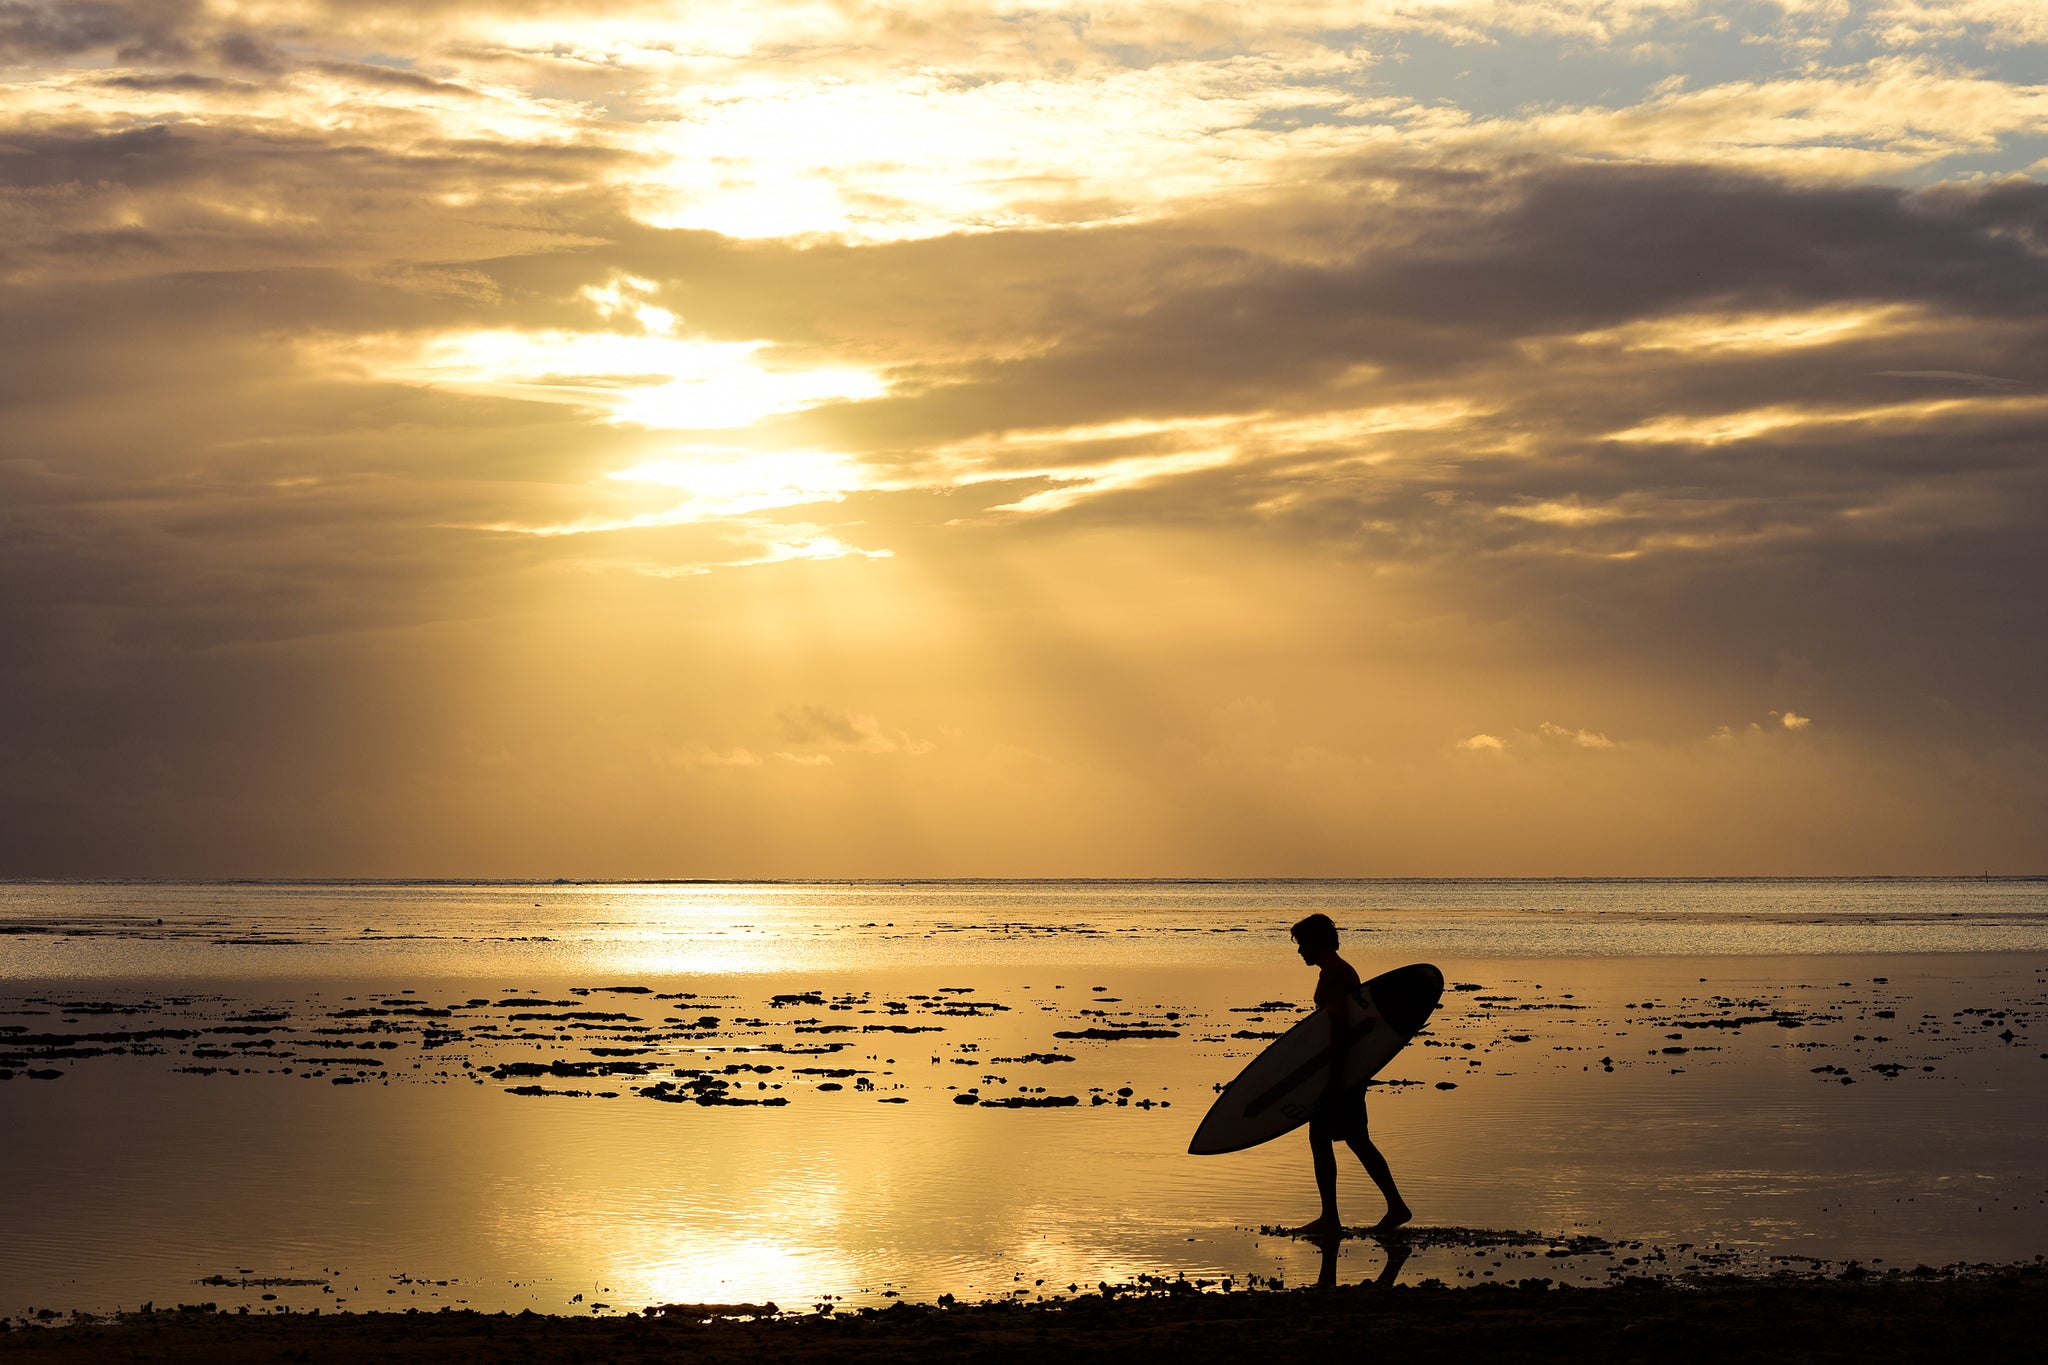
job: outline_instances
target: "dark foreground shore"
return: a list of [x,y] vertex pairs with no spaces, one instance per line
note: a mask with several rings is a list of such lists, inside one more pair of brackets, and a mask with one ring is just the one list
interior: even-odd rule
[[1172,1292],[1081,1297],[1061,1304],[920,1306],[819,1317],[703,1321],[679,1316],[599,1319],[474,1313],[234,1315],[192,1311],[133,1314],[0,1333],[0,1362],[208,1362],[434,1362],[438,1365],[551,1365],[555,1362],[860,1362],[1008,1360],[1230,1362],[1273,1358],[1340,1359],[1366,1353],[1383,1360],[1490,1362],[1530,1360],[2037,1361],[2048,1329],[2048,1272],[2034,1265],[1970,1278],[1629,1284],[1597,1289],[1490,1286],[1457,1289],[1372,1287],[1223,1294]]

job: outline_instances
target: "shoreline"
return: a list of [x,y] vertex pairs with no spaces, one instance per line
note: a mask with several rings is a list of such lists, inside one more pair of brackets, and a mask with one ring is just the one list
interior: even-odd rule
[[748,1317],[770,1305],[673,1305],[634,1316],[578,1317],[455,1310],[401,1313],[231,1313],[195,1308],[64,1319],[40,1328],[0,1322],[0,1361],[58,1365],[117,1358],[140,1362],[377,1361],[482,1365],[516,1359],[540,1365],[589,1359],[822,1362],[1171,1358],[1233,1362],[1285,1353],[1359,1350],[1415,1360],[1607,1359],[1929,1360],[1967,1353],[1971,1361],[2036,1360],[2048,1321],[2048,1263],[1872,1273],[1854,1267],[1833,1278],[1628,1279],[1600,1289],[1554,1286],[1542,1279],[1454,1288],[1438,1284],[1205,1292],[1184,1281],[1151,1281],[1053,1302],[897,1304],[887,1309]]

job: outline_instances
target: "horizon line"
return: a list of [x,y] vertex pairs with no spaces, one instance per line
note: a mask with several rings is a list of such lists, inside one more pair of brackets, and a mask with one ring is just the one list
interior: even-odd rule
[[1366,883],[1438,883],[1461,882],[1581,883],[1933,881],[2048,882],[2048,873],[1983,873],[1668,874],[1424,874],[1187,876],[1017,876],[995,875],[919,876],[562,877],[421,876],[0,876],[0,886],[69,885],[368,886],[888,886],[995,885],[1332,885]]

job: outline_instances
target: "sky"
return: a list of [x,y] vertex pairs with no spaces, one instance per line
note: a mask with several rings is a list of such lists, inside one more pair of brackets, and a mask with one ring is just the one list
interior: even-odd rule
[[499,877],[1770,875],[2048,873],[2048,8],[2034,0],[1362,0],[631,4],[568,0],[0,0],[0,876]]

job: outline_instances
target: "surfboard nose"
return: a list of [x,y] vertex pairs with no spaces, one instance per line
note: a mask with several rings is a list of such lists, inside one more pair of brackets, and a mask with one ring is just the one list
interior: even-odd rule
[[[1221,1154],[1240,1149],[1242,1145],[1230,1142],[1225,1131],[1228,1126],[1228,1118],[1223,1116],[1226,1112],[1213,1106],[1192,1136],[1187,1150],[1190,1155],[1210,1155]],[[1227,1111],[1229,1117],[1237,1117],[1237,1110]]]

